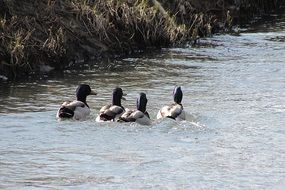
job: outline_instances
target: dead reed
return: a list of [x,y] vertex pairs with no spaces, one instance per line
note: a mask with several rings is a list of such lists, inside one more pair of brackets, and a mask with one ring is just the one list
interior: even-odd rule
[[81,0],[67,0],[63,1],[53,0],[25,0],[21,1],[15,0],[2,0],[0,4],[0,75],[6,75],[12,77],[27,75],[41,71],[42,66],[47,65],[55,69],[62,70],[71,61],[93,57],[99,57],[103,55],[123,55],[148,48],[156,48],[182,45],[188,42],[195,42],[201,37],[210,35],[214,32],[230,28],[234,20],[240,17],[241,11],[259,13],[274,10],[282,5],[283,0],[207,0],[203,1],[195,0]]

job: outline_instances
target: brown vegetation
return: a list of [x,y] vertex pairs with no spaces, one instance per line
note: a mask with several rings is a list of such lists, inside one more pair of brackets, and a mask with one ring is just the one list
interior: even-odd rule
[[66,0],[62,1],[56,0],[1,0],[0,5],[0,75],[4,74],[15,77],[19,75],[28,75],[34,72],[38,72],[47,65],[53,68],[61,70],[71,61],[93,57],[97,58],[102,56],[123,55],[148,48],[155,47],[164,47],[184,44],[190,41],[194,42],[200,37],[209,35],[218,30],[230,27],[234,17],[239,18],[240,9],[247,11],[255,9],[264,11],[275,9],[282,1],[258,0],[206,0],[202,1],[196,0],[115,0]]

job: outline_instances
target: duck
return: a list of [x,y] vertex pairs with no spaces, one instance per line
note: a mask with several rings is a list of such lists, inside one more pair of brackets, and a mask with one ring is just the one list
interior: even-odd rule
[[146,107],[148,100],[145,93],[141,92],[139,95],[138,99],[137,97],[136,105],[137,109],[136,110],[132,110],[128,109],[126,111],[119,119],[120,122],[134,122],[138,123],[142,125],[150,125],[151,123],[150,117],[147,111],[146,112]]
[[163,107],[158,111],[157,115],[157,119],[168,118],[173,119],[179,121],[185,120],[185,112],[183,108],[182,101],[183,95],[182,90],[180,86],[178,86],[174,88],[173,92],[173,96],[174,102],[169,105]]
[[61,119],[69,119],[80,120],[84,120],[89,116],[91,111],[89,106],[86,101],[88,95],[97,95],[97,93],[95,91],[91,90],[90,86],[86,84],[81,84],[77,87],[76,92],[76,97],[77,99],[71,102],[69,101],[64,102],[57,111],[56,118]]
[[112,96],[112,104],[106,105],[101,108],[98,115],[96,119],[97,122],[111,121],[115,121],[125,112],[125,108],[121,105],[121,99],[126,100],[124,96],[126,96],[126,94],[124,94],[122,89],[120,87],[116,87],[113,91]]

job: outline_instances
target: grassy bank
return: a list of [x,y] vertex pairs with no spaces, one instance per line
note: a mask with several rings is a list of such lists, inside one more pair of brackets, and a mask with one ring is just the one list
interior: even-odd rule
[[63,1],[51,0],[25,0],[21,1],[15,0],[1,0],[0,5],[0,74],[10,78],[28,76],[34,73],[47,72],[52,69],[63,70],[70,63],[76,64],[78,60],[87,60],[91,58],[111,57],[115,55],[127,55],[143,49],[184,45],[187,41],[195,43],[198,38],[209,35],[217,31],[229,29],[233,22],[250,18],[255,14],[262,14],[279,8],[285,4],[283,0],[162,0],[158,1],[154,0],[67,0]]

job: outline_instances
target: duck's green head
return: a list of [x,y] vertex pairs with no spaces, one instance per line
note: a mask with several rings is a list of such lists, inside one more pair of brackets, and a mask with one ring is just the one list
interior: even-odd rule
[[86,97],[89,95],[97,95],[97,93],[95,91],[91,90],[90,86],[86,84],[80,84],[77,88],[76,92],[76,96],[78,101],[81,101],[85,103],[86,101]]
[[127,95],[125,94],[124,94],[122,89],[120,87],[116,87],[113,91],[112,98],[113,96],[113,102],[112,100],[113,105],[116,105],[121,106],[121,99],[125,100],[125,97],[122,97]]
[[146,113],[146,109],[147,101],[148,101],[146,97],[146,94],[142,92],[141,92],[138,98],[137,97],[137,102],[136,107],[137,105],[137,110],[139,110],[144,113],[145,111]]
[[174,88],[173,92],[174,102],[178,104],[181,104],[183,96],[183,94],[180,86],[178,86]]

